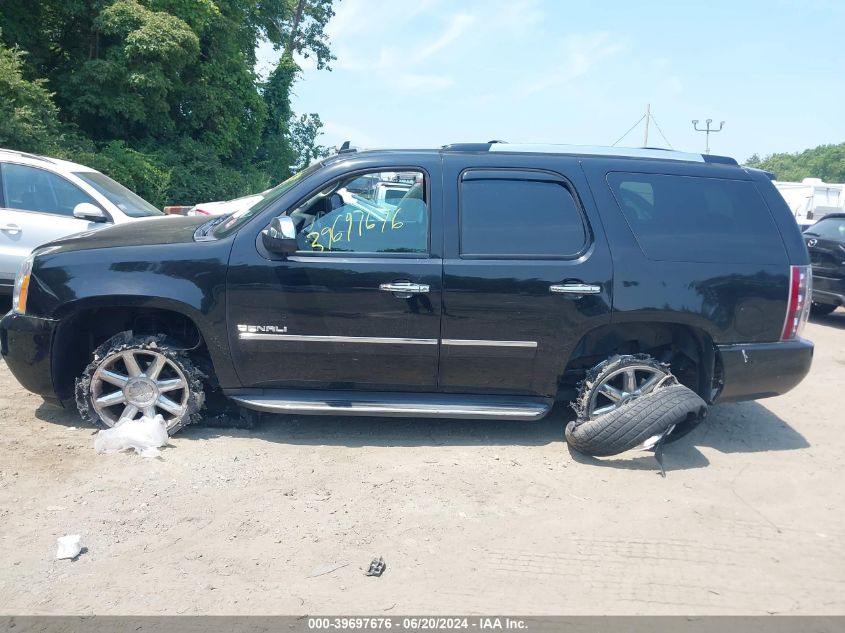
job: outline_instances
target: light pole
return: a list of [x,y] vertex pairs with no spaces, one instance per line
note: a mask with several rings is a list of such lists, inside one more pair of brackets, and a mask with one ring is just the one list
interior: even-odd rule
[[706,128],[699,128],[698,126],[699,120],[693,120],[692,123],[696,131],[702,132],[706,132],[706,148],[705,153],[708,154],[710,153],[709,139],[710,134],[713,133],[720,132],[723,127],[725,122],[721,121],[718,129],[714,128],[711,128],[712,119],[706,119]]

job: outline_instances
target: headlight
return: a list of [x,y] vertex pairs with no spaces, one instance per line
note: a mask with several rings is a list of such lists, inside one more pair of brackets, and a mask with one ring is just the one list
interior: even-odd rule
[[31,255],[25,259],[15,280],[12,302],[12,310],[17,313],[23,314],[26,310],[26,306],[31,274],[35,256]]

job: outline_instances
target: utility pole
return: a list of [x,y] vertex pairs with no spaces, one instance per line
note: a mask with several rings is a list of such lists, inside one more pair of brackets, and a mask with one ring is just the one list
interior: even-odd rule
[[643,147],[645,148],[649,146],[648,143],[649,125],[651,117],[650,110],[650,104],[647,104],[646,112],[645,117],[645,127]]
[[724,125],[725,121],[721,121],[718,129],[715,128],[711,128],[712,119],[706,119],[706,128],[699,128],[698,126],[699,120],[693,120],[692,123],[696,131],[702,132],[706,132],[706,148],[705,153],[708,154],[710,153],[709,137],[711,133],[716,133],[721,131]]

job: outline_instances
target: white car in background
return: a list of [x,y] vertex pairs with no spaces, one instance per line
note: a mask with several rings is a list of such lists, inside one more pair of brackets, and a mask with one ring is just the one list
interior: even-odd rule
[[15,277],[22,263],[36,247],[59,238],[86,231],[145,218],[164,216],[163,212],[127,188],[94,169],[67,161],[0,148],[0,294],[11,294]]
[[201,203],[190,208],[185,214],[189,216],[216,216],[239,212],[248,209],[256,203],[263,199],[265,195],[269,190],[263,192],[230,200]]

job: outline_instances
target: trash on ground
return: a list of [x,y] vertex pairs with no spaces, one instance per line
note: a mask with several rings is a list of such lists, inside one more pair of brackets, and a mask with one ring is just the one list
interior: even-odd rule
[[380,577],[386,569],[386,565],[382,557],[373,559],[366,573],[367,576],[373,576]]
[[331,573],[341,568],[348,566],[350,564],[347,562],[345,563],[329,563],[317,566],[311,572],[308,576],[309,578],[314,577],[320,576]]
[[74,559],[79,556],[82,550],[80,535],[68,535],[57,538],[57,544],[56,559]]
[[165,423],[161,415],[157,415],[153,418],[145,416],[137,420],[121,419],[113,428],[99,431],[95,437],[94,446],[97,453],[112,453],[130,449],[134,449],[136,453],[144,457],[158,457],[161,452],[157,449],[168,444],[168,436]]

